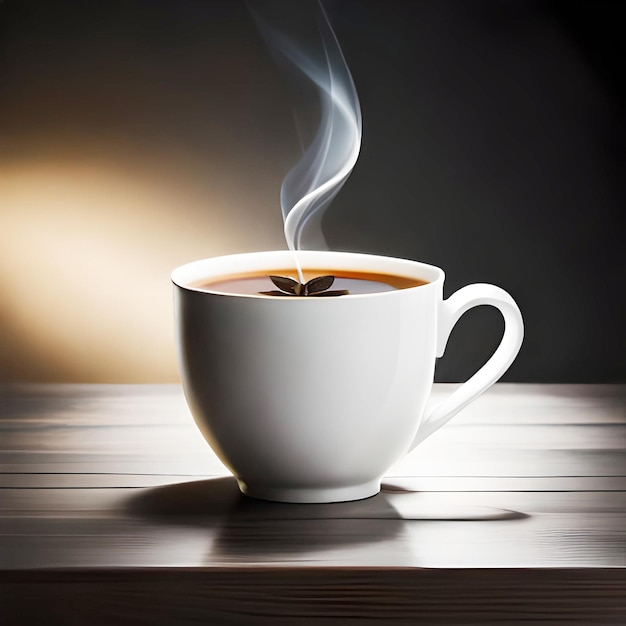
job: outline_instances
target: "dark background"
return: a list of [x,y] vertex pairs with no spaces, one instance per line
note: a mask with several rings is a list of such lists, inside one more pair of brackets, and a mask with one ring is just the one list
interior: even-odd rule
[[[364,127],[361,155],[350,178],[326,214],[324,228],[330,249],[378,253],[431,262],[446,270],[446,296],[469,282],[490,282],[507,289],[517,301],[525,318],[526,338],[519,356],[503,380],[522,382],[624,382],[623,231],[617,226],[624,200],[623,38],[618,31],[620,3],[511,0],[327,0],[324,4],[343,49],[361,100]],[[0,180],[18,189],[24,172],[58,171],[70,190],[80,175],[77,164],[91,163],[97,172],[123,171],[128,178],[158,191],[164,203],[145,202],[133,218],[132,193],[124,198],[130,208],[100,223],[93,203],[77,204],[77,225],[93,210],[93,223],[111,226],[108,259],[125,254],[129,265],[134,260],[159,270],[159,297],[146,297],[125,316],[143,327],[142,316],[170,307],[167,268],[212,254],[283,247],[278,197],[281,179],[298,158],[291,85],[264,45],[244,2],[200,0],[5,0],[0,5]],[[26,201],[14,190],[0,207],[2,379],[9,380],[54,380],[127,382],[175,380],[175,361],[169,340],[154,354],[145,348],[161,336],[171,337],[169,316],[155,326],[154,335],[139,336],[131,322],[116,323],[103,312],[85,331],[84,337],[123,337],[116,353],[68,351],[64,338],[77,332],[69,314],[48,315],[46,303],[28,325],[18,305],[25,293],[15,279],[38,244],[29,235],[42,215],[53,224],[69,217],[59,208],[58,220],[44,199]],[[499,314],[483,307],[467,314],[457,326],[436,371],[438,381],[463,381],[489,356],[500,338]],[[45,239],[50,260],[78,243],[82,230]],[[88,246],[76,264],[105,275],[98,246]],[[108,301],[121,296],[103,277],[101,292]],[[70,312],[82,311],[78,290]],[[25,235],[19,241],[10,231],[20,225]],[[121,370],[120,360],[134,364]],[[49,310],[58,302],[51,294]]]

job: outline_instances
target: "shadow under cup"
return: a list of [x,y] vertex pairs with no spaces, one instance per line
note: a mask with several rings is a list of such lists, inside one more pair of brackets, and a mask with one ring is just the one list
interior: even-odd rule
[[228,256],[197,261],[174,270],[173,275],[178,358],[184,392],[195,421],[208,443],[237,479],[242,492],[258,498],[291,502],[328,502],[361,499],[378,493],[383,473],[410,449],[433,382],[438,302],[442,297],[443,273],[439,268],[400,259],[347,253],[301,251],[297,254],[302,267],[328,270],[329,274],[351,271],[397,275],[427,281],[422,286],[379,293],[323,298],[229,295],[208,292],[195,287],[199,281],[261,271],[269,274],[294,266],[294,255],[289,250]]

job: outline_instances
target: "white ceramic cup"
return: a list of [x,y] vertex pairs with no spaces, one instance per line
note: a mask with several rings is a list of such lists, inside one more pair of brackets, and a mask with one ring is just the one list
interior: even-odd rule
[[[179,366],[186,399],[199,429],[221,460],[234,474],[243,493],[257,498],[287,502],[313,503],[355,500],[378,494],[382,476],[395,463],[500,378],[516,357],[523,339],[523,320],[515,301],[503,289],[487,284],[469,285],[443,300],[444,272],[437,267],[403,259],[351,253],[304,251],[298,253],[303,268],[387,273],[425,280],[428,284],[394,291],[326,298],[219,294],[198,290],[193,283],[249,272],[265,271],[269,274],[293,266],[293,252],[279,251],[225,256],[196,261],[172,271]],[[500,346],[482,368],[427,415],[423,415],[432,386],[436,358],[443,355],[451,329],[465,311],[480,304],[499,308],[506,324]]]

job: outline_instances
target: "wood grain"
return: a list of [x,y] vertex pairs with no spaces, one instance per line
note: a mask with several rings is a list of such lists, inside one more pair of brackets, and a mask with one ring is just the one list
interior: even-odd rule
[[94,625],[125,624],[165,625],[176,624],[274,624],[278,625],[357,624],[553,624],[623,626],[626,609],[624,586],[626,579],[622,570],[435,570],[408,568],[380,569],[339,569],[321,566],[301,570],[296,577],[290,568],[253,568],[194,570],[135,570],[19,573],[10,576],[0,573],[0,604],[8,624],[37,623],[45,615],[46,624]]

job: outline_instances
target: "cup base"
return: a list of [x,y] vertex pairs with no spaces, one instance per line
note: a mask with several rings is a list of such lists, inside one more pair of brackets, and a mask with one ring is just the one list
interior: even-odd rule
[[359,500],[371,497],[379,493],[381,486],[380,479],[357,485],[343,487],[323,488],[287,488],[250,484],[243,481],[238,481],[240,491],[246,495],[258,499],[278,502],[293,503],[332,503]]

